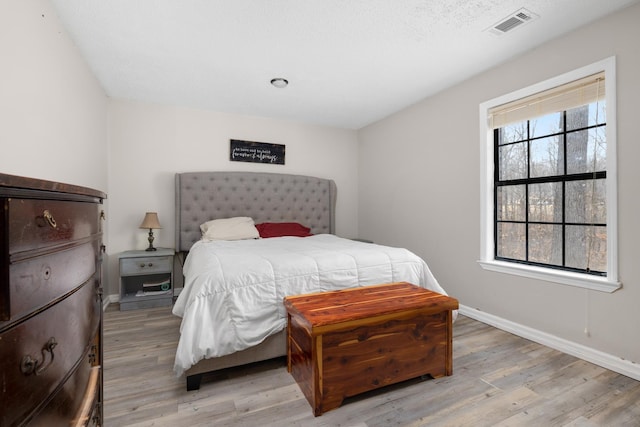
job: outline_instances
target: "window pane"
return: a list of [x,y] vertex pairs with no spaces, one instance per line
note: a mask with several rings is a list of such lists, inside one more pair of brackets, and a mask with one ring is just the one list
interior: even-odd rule
[[529,261],[561,266],[562,264],[562,225],[533,224],[529,226]]
[[498,220],[523,221],[526,219],[525,214],[525,185],[514,185],[512,186],[502,186],[497,188],[497,207],[496,211]]
[[[493,199],[493,227],[488,231],[494,236],[483,234],[483,239],[495,241],[495,253],[486,255],[486,245],[482,246],[483,258],[493,255],[496,259],[517,264],[527,264],[543,267],[551,273],[554,269],[569,270],[602,276],[608,274],[607,263],[616,253],[607,252],[607,239],[611,237],[615,241],[616,236],[606,236],[608,232],[616,229],[609,224],[611,209],[607,204],[615,200],[616,192],[611,193],[611,180],[607,183],[608,168],[615,164],[616,159],[609,157],[616,141],[607,139],[607,113],[613,126],[615,109],[607,112],[605,99],[604,71],[569,82],[534,93],[527,89],[527,96],[489,108],[487,117],[493,140],[493,159],[489,158],[482,169],[488,174],[493,173],[493,191],[486,191]],[[511,120],[523,120],[517,123],[507,124]],[[483,199],[483,210],[489,201]],[[609,83],[609,89],[613,90],[614,83]]]
[[500,257],[510,258],[520,260],[525,260],[525,224],[511,223],[498,223],[497,244],[497,256]]
[[499,129],[499,145],[522,141],[526,140],[528,136],[527,127],[527,121],[507,125]]
[[564,169],[563,149],[559,136],[555,136],[531,141],[531,177],[553,176],[562,174]]
[[563,121],[563,115],[561,112],[557,112],[530,120],[530,124],[531,138],[535,138],[555,134],[561,132],[563,128],[562,119]]
[[585,180],[569,182],[566,183],[566,221],[569,223],[590,224],[595,223],[606,223],[606,179],[598,179],[596,180]]
[[562,223],[562,183],[558,182],[549,182],[551,183],[533,184],[529,184],[529,221],[551,222]]
[[566,111],[567,130],[573,130],[606,123],[606,101],[599,101],[583,106],[568,110]]
[[499,178],[501,181],[515,179],[522,179],[527,177],[527,160],[526,143],[518,143],[499,147]]
[[606,227],[588,226],[566,226],[566,266],[581,269],[587,269],[594,271],[606,272],[607,266],[607,238]]
[[606,127],[599,127],[586,130],[572,132],[567,134],[567,173],[569,174],[602,171],[606,170]]

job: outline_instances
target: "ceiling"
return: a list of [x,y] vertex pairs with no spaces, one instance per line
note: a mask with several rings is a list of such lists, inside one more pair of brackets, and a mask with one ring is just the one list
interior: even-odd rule
[[[569,31],[640,0],[179,0],[52,0],[61,20],[110,97],[211,110],[292,120],[350,129],[358,129]],[[489,29],[522,8],[533,14],[532,19],[501,35],[494,35]],[[273,87],[269,81],[276,77],[286,78],[290,83],[284,90]]]

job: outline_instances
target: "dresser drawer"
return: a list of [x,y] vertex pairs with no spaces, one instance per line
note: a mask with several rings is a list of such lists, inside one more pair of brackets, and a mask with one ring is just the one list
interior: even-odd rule
[[101,231],[97,204],[91,203],[29,199],[10,198],[5,200],[8,205],[9,235],[9,252],[12,254],[33,249],[46,247],[56,244],[88,237]]
[[148,257],[126,258],[120,258],[120,276],[143,275],[161,273],[167,273],[172,272],[172,259],[171,255],[166,257]]
[[99,384],[101,374],[101,367],[91,367],[88,355],[80,364],[77,369],[41,412],[34,414],[34,418],[26,423],[29,427],[72,426],[94,426],[99,416],[98,412]]
[[0,391],[0,400],[6,408],[0,414],[0,426],[11,426],[29,417],[34,410],[34,402],[45,402],[78,363],[84,363],[81,359],[86,356],[86,350],[91,347],[92,339],[99,331],[100,311],[100,302],[95,286],[90,282],[79,290],[47,310],[29,319],[0,335],[0,370],[3,376]]
[[10,316],[7,322],[0,321],[0,331],[4,324],[13,323],[18,319],[62,296],[86,282],[96,275],[96,256],[100,242],[97,237],[96,240],[65,250],[50,254],[27,259],[10,265],[9,286]]

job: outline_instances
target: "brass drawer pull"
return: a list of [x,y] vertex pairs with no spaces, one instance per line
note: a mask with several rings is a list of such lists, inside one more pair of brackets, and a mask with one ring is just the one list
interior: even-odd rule
[[51,227],[55,229],[57,228],[57,224],[55,220],[51,214],[48,210],[44,210],[43,215],[44,218]]
[[94,366],[96,363],[97,358],[96,355],[96,348],[95,344],[91,349],[91,352],[88,357],[88,361],[90,366]]
[[[42,361],[39,361],[33,358],[29,355],[24,356],[21,361],[20,367],[23,374],[28,376],[32,374],[39,375],[51,366],[54,360],[54,353],[53,351],[57,344],[57,343],[54,337],[51,337],[43,347],[41,351],[42,357]],[[46,352],[50,353],[50,359],[49,363],[45,365],[44,363],[47,357]]]

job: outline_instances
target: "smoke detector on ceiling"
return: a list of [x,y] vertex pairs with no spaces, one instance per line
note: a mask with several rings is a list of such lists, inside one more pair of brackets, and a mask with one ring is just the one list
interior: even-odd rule
[[501,20],[497,23],[486,30],[495,35],[502,35],[506,33],[524,25],[538,18],[539,16],[524,8],[523,8]]

